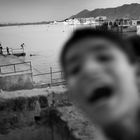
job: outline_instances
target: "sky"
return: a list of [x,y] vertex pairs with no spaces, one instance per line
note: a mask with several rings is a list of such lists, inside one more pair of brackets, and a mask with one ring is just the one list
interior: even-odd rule
[[64,19],[78,13],[79,12],[85,9],[92,10],[96,9],[97,8],[102,8],[115,7],[120,6],[124,4],[136,3],[140,3],[140,0],[0,0],[0,23],[15,22],[37,22],[42,21],[59,20]]

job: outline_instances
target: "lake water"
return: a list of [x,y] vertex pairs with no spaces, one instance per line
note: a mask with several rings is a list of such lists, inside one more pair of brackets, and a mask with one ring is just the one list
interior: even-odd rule
[[[73,29],[73,27],[71,26],[67,26],[62,24],[59,24],[55,25],[35,25],[21,26],[17,26],[1,27],[0,30],[0,41],[2,44],[2,45],[4,48],[8,46],[10,48],[20,48],[21,43],[25,43],[25,47],[26,57],[24,58],[19,58],[22,60],[27,61],[31,61],[32,63],[33,69],[35,73],[41,73],[48,72],[50,67],[53,67],[53,69],[59,69],[59,56],[61,48],[63,44],[67,38],[70,34]],[[30,57],[30,54],[34,54],[35,56]]]
[[[10,48],[21,48],[20,45],[24,42],[25,46],[26,57],[20,57],[21,61],[30,61],[32,62],[33,72],[34,75],[37,74],[49,72],[51,67],[52,67],[54,72],[60,69],[59,62],[59,55],[62,47],[67,38],[69,37],[71,33],[77,26],[65,25],[62,23],[58,23],[60,24],[50,25],[38,25],[18,26],[0,27],[0,43],[2,44],[3,48],[9,47]],[[32,54],[35,56],[30,57],[30,54]],[[43,75],[41,79],[45,78],[44,77]]]
[[[24,43],[25,47],[26,57],[20,57],[18,58],[22,61],[31,61],[33,70],[33,75],[50,72],[50,67],[52,67],[53,71],[57,71],[60,70],[59,59],[60,52],[63,45],[66,40],[77,26],[65,25],[62,23],[57,23],[59,24],[52,25],[48,24],[44,25],[34,25],[18,26],[0,27],[0,42],[4,48],[8,47],[13,49],[17,48],[21,48],[20,44]],[[47,79],[50,83],[50,75],[44,75],[34,78],[35,83],[36,82],[46,82]],[[54,75],[55,78],[60,76],[60,72],[59,75]],[[30,57],[30,54],[32,54],[35,56]]]

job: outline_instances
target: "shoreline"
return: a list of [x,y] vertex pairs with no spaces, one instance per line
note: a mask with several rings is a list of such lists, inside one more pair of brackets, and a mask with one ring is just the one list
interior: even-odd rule
[[39,22],[27,23],[0,23],[0,27],[14,26],[18,26],[31,25],[40,25],[49,24],[53,22],[51,21],[47,21],[49,22],[44,21],[43,22]]

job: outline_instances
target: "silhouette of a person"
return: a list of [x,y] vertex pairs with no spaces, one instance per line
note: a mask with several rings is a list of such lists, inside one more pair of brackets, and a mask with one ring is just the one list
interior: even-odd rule
[[3,54],[3,48],[0,42],[0,54]]

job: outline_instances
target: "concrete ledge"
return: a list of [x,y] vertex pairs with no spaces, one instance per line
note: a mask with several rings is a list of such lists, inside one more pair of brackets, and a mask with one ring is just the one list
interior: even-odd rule
[[10,91],[14,90],[27,89],[32,89],[33,87],[32,77],[32,73],[30,72],[26,73],[28,72],[24,73],[19,73],[7,75],[3,75],[1,76],[0,74],[0,89]]

